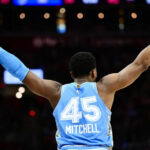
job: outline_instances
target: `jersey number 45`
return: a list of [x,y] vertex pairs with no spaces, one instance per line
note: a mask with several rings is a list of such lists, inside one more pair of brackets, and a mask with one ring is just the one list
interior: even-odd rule
[[[83,114],[82,112],[87,112],[85,113],[84,114],[84,116],[86,120],[93,122],[95,122],[99,120],[101,116],[101,112],[98,106],[96,106],[96,104],[97,100],[95,96],[90,96],[92,97],[86,97],[82,98],[76,97],[71,98],[71,99],[64,109],[61,113],[61,120],[71,120],[73,124],[74,123],[79,123],[80,119],[82,119],[83,115]],[[83,109],[82,110],[82,111],[79,111],[79,108]],[[79,107],[80,101],[81,103],[81,107]]]

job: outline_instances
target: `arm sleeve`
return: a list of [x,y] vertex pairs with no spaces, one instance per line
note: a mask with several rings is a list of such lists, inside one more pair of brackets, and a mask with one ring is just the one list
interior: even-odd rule
[[29,71],[29,68],[28,68],[15,56],[6,51],[2,48],[0,46],[0,64],[10,73],[21,81],[23,81]]

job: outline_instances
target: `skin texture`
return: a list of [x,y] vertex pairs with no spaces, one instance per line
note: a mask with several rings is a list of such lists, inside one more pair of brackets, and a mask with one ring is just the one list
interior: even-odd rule
[[[121,89],[122,89],[132,84],[150,65],[150,46],[147,46],[137,57],[133,62],[119,72],[117,73],[113,73],[106,76],[105,76],[97,82],[97,87],[99,95],[102,99],[108,108],[110,110],[111,110],[114,99],[115,93]],[[26,77],[23,82],[32,92],[49,100],[50,103],[53,109],[55,108],[60,98],[61,94],[61,84],[55,81],[49,80],[41,79],[31,72],[29,71]],[[93,82],[95,81],[97,77],[97,73],[96,68],[92,70],[91,70],[89,74],[89,75],[76,78],[74,78],[72,72],[71,75],[72,77],[76,83],[81,84],[85,82]]]

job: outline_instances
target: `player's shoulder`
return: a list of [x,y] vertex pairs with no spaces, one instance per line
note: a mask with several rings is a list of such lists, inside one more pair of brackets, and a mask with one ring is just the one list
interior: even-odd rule
[[107,84],[107,80],[109,80],[108,74],[107,76],[102,77],[101,79],[96,82],[96,86],[99,93],[106,93],[107,91],[108,85]]
[[114,83],[117,83],[113,81],[117,81],[118,77],[119,74],[117,73],[112,73],[110,74],[109,74],[103,77],[97,82],[97,86],[101,88],[108,89],[111,91],[112,85],[114,85]]

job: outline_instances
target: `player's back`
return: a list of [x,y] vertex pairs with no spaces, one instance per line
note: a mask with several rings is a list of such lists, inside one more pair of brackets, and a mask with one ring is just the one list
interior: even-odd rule
[[57,127],[56,139],[58,144],[58,149],[64,150],[85,149],[104,150],[112,147],[113,146],[112,139],[112,133],[110,123],[111,112],[108,109],[98,94],[96,84],[95,82],[86,82],[80,85],[76,83],[67,84],[62,86],[61,93],[61,97],[53,113],[54,116],[56,121]]

